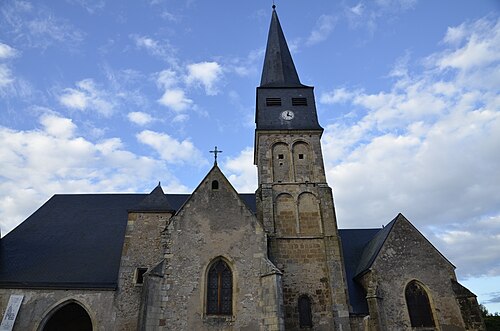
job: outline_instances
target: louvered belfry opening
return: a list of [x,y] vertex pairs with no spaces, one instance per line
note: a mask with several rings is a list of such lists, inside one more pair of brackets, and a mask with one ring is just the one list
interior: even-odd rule
[[281,100],[281,98],[277,97],[269,97],[271,98],[266,98],[266,106],[280,106],[282,105]]
[[407,285],[405,292],[405,295],[410,318],[412,328],[413,327],[436,327],[433,319],[432,312],[428,296],[424,288],[414,280]]
[[212,315],[232,315],[232,273],[228,265],[221,259],[219,259],[211,266],[208,273],[207,304],[207,314]]
[[307,98],[302,97],[298,97],[296,98],[292,98],[292,106],[307,106]]

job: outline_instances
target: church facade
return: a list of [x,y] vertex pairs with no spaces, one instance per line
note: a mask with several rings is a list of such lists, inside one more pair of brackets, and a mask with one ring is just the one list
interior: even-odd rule
[[332,193],[326,179],[320,140],[323,132],[317,117],[313,87],[301,84],[276,13],[273,9],[261,82],[257,92],[254,162],[258,170],[258,187],[255,194],[241,194],[235,191],[216,163],[192,194],[165,194],[159,184],[150,194],[95,194],[55,195],[19,226],[0,240],[0,311],[3,317],[1,329],[45,331],[58,330],[94,331],[101,330],[335,330],[343,331],[395,330],[485,330],[475,295],[457,282],[453,266],[401,213],[381,229],[338,229]]

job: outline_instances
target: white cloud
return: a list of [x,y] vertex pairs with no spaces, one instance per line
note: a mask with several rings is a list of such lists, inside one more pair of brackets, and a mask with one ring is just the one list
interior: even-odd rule
[[234,158],[227,158],[223,163],[222,168],[228,172],[228,179],[238,192],[254,192],[257,188],[257,168],[254,164],[253,159],[253,148],[247,147]]
[[215,85],[221,79],[222,73],[222,67],[216,62],[202,62],[198,63],[188,64],[187,69],[188,73],[186,79],[187,84],[201,84],[204,88],[207,95],[216,95],[218,91]]
[[167,69],[162,71],[157,74],[157,82],[158,86],[167,89],[177,85],[179,83],[179,79],[177,73],[171,69]]
[[[80,137],[75,137],[76,127],[71,120],[52,113],[40,116],[41,130],[13,130],[0,126],[0,160],[0,174],[0,228],[3,235],[18,224],[45,201],[54,193],[110,192],[127,192],[150,191],[160,179],[166,184],[164,190],[186,192],[187,188],[171,175],[164,161],[135,154],[125,149],[119,138],[112,138],[95,143]],[[138,178],[137,173],[142,174]]]
[[73,137],[76,126],[72,121],[72,120],[68,118],[64,118],[54,114],[45,114],[40,118],[40,122],[44,127],[44,131],[49,134],[55,137],[64,138],[69,138]]
[[142,126],[148,124],[153,121],[153,118],[149,114],[142,112],[129,112],[127,116],[128,120],[134,123]]
[[[483,232],[480,227],[492,217],[498,220],[500,201],[498,190],[500,183],[500,100],[498,95],[500,59],[490,51],[497,49],[500,26],[497,22],[480,20],[463,26],[467,34],[461,37],[465,43],[447,43],[448,49],[427,58],[427,67],[417,74],[399,70],[393,87],[388,91],[369,93],[344,87],[322,95],[320,100],[328,105],[342,103],[357,113],[357,117],[340,117],[325,127],[323,150],[329,183],[334,187],[338,219],[341,227],[379,226],[385,224],[399,212],[403,213],[441,249],[443,253],[454,261],[461,261],[459,273],[465,275],[500,274],[500,269],[488,270],[495,258],[490,251],[498,251],[500,228],[495,227]],[[484,237],[485,245],[469,248]],[[479,50],[476,55],[457,57],[458,54],[468,54]],[[461,247],[468,247],[466,257],[458,257],[464,252]],[[444,62],[454,70],[442,70]]]
[[164,160],[168,163],[175,164],[182,164],[189,163],[195,165],[206,165],[207,161],[201,156],[201,153],[190,140],[186,140],[180,141],[164,133],[160,133],[148,130],[145,130],[136,135],[138,141],[153,148],[160,156]]
[[321,42],[327,39],[330,34],[333,30],[336,22],[336,18],[330,15],[322,15],[317,19],[316,25],[314,29],[311,33],[306,42],[306,44],[310,46]]
[[109,116],[113,113],[116,106],[116,100],[112,95],[101,88],[91,79],[85,79],[76,83],[76,89],[72,88],[68,88],[64,89],[62,94],[59,97],[59,102],[63,105],[72,109],[85,110],[89,109],[94,110],[105,116]]
[[181,112],[187,110],[193,103],[193,101],[185,96],[185,92],[182,90],[177,88],[173,89],[166,90],[162,96],[158,101],[161,104],[170,108],[176,112]]
[[175,50],[171,44],[167,41],[159,41],[148,36],[141,36],[134,34],[130,36],[134,41],[137,47],[145,50],[152,55],[161,59],[165,60],[173,65],[177,62],[174,55]]
[[13,57],[17,55],[17,50],[6,44],[0,42],[0,59],[5,59]]

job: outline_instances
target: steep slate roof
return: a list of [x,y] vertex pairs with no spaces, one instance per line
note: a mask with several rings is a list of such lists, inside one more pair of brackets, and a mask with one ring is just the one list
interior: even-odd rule
[[[73,195],[55,195],[50,199],[26,220],[0,240],[0,288],[74,288],[115,289],[117,285],[117,280],[124,237],[129,209],[146,201],[145,207],[152,206],[154,202],[164,200],[160,198],[144,199],[152,195],[144,194],[75,194]],[[188,198],[190,194],[166,194],[171,209],[177,210]],[[255,194],[239,194],[251,211],[255,212]]]
[[349,301],[353,309],[353,313],[358,314],[368,314],[368,308],[365,297],[366,295],[361,285],[355,281],[356,271],[357,269],[365,248],[368,244],[381,230],[379,227],[375,229],[339,229],[339,234],[341,238],[347,285],[348,285]]
[[260,86],[263,87],[302,87],[296,70],[288,47],[275,9],[273,8],[272,17],[268,37],[264,63]]
[[398,214],[391,222],[381,229],[365,247],[360,258],[359,263],[354,276],[360,275],[369,269],[374,261],[392,229],[393,226],[399,217],[403,217],[402,214]]

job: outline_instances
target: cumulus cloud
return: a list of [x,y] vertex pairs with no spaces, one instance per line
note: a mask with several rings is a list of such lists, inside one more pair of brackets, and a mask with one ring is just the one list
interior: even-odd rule
[[318,19],[315,27],[306,41],[306,45],[310,46],[321,42],[327,39],[330,34],[333,30],[336,22],[336,18],[330,15],[321,15]]
[[[71,119],[62,117],[55,113],[49,112],[40,117],[41,130],[14,130],[0,126],[0,160],[0,174],[0,228],[3,235],[18,224],[45,201],[54,193],[115,192],[128,192],[149,191],[161,179],[165,189],[169,191],[186,192],[187,188],[171,175],[166,163],[162,160],[135,154],[127,150],[119,138],[112,138],[101,140],[95,143],[77,135],[77,128]],[[136,173],[142,174],[139,178]]]
[[127,116],[128,120],[138,125],[142,125],[140,126],[146,125],[153,121],[153,120],[152,116],[146,113],[142,112],[129,112]]
[[158,101],[161,104],[168,107],[177,112],[181,112],[186,110],[193,104],[192,100],[186,97],[185,92],[181,89],[176,88],[172,89],[166,90],[162,96]]
[[222,67],[216,62],[201,62],[187,65],[187,72],[186,80],[187,84],[199,84],[203,86],[207,95],[216,95],[218,91],[215,85],[220,79],[222,75]]
[[[328,179],[334,188],[339,224],[344,227],[378,226],[385,224],[399,212],[403,213],[441,249],[445,255],[461,265],[461,275],[500,275],[500,268],[490,268],[496,258],[492,252],[500,251],[500,230],[498,226],[500,199],[498,188],[500,184],[500,101],[498,94],[500,62],[498,54],[500,26],[496,20],[485,19],[463,25],[460,33],[453,32],[455,37],[450,37],[450,28],[443,41],[456,40],[442,44],[449,48],[427,57],[425,70],[417,74],[399,69],[391,90],[368,94],[360,89],[338,88],[321,96],[320,101],[325,104],[344,104],[357,113],[356,117],[341,117],[326,126],[323,148]],[[477,247],[478,240],[485,244]]]
[[173,164],[182,164],[189,163],[197,165],[206,165],[207,161],[203,158],[201,153],[194,145],[191,141],[187,139],[180,141],[165,133],[160,133],[148,130],[145,130],[136,135],[138,141],[153,148],[165,162]]
[[254,192],[257,188],[257,168],[254,164],[253,159],[253,147],[248,147],[240,152],[240,154],[233,158],[230,157],[224,160],[222,167],[227,174],[228,179],[238,192]]
[[105,116],[110,116],[113,112],[116,105],[116,102],[113,96],[109,93],[98,87],[96,83],[91,79],[85,79],[76,83],[76,88],[65,88],[59,98],[59,102],[63,105],[69,108],[81,110],[88,110],[86,109],[94,110]]

